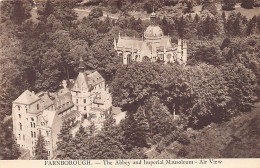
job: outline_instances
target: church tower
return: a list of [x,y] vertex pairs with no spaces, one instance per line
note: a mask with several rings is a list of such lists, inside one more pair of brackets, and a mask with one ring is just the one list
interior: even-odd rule
[[90,112],[91,104],[89,87],[89,83],[85,72],[85,65],[83,60],[81,56],[80,60],[78,70],[79,68],[79,73],[77,78],[71,90],[73,105],[74,103],[74,110],[76,110],[80,112],[83,115],[87,117],[88,113]]

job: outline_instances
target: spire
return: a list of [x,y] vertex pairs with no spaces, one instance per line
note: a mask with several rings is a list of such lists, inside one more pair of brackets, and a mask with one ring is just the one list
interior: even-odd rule
[[79,67],[77,68],[79,68],[79,72],[84,72],[85,70],[85,64],[83,59],[81,55],[79,63]]
[[117,50],[117,45],[115,37],[114,40],[114,49]]
[[154,10],[154,6],[153,8],[153,12],[150,17],[151,23],[153,25],[157,24],[156,23],[156,14]]

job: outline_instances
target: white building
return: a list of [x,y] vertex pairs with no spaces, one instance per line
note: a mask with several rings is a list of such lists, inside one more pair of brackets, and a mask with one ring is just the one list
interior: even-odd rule
[[159,60],[166,63],[171,62],[169,63],[177,62],[185,65],[187,61],[187,42],[184,40],[178,39],[178,44],[172,43],[170,37],[164,35],[162,30],[156,23],[156,14],[152,12],[151,17],[151,25],[147,27],[142,38],[130,37],[123,37],[119,34],[117,42],[114,38],[114,48],[118,53],[118,54],[122,59],[123,64],[126,65],[134,61],[137,62],[155,62]]
[[85,67],[82,59],[81,58],[79,69],[80,70],[77,78],[71,90],[64,85],[64,89],[55,94],[51,93],[41,92],[37,94],[28,90],[24,91],[12,104],[13,131],[16,138],[17,138],[17,142],[20,147],[30,150],[31,157],[35,155],[34,150],[40,133],[45,138],[45,143],[49,158],[53,158],[55,155],[55,151],[57,147],[58,135],[60,131],[63,121],[68,120],[72,120],[80,122],[84,118],[90,119],[99,124],[103,122],[107,114],[110,113],[112,106],[112,98],[106,85],[103,77],[96,71],[85,71]]

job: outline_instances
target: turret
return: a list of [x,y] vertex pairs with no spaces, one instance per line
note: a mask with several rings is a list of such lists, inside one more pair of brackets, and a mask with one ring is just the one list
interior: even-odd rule
[[79,68],[78,66],[79,72],[84,72],[85,70],[85,65],[82,57],[80,57]]
[[155,25],[156,23],[156,12],[155,14],[154,10],[153,8],[153,12],[150,17],[151,25]]

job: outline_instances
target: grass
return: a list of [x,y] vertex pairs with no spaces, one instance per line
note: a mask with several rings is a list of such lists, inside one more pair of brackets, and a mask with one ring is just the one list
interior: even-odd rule
[[[260,7],[256,7],[252,9],[246,9],[241,7],[240,4],[238,4],[234,7],[236,8],[232,11],[225,11],[226,16],[229,16],[232,12],[239,13],[239,12],[243,15],[247,17],[247,19],[251,19],[252,17],[256,15],[256,16],[260,14]],[[201,4],[200,6],[196,6],[193,8],[195,13],[200,12],[202,7]],[[217,4],[216,6],[217,6],[218,13],[221,14],[222,14],[223,10],[222,9],[221,4]]]

